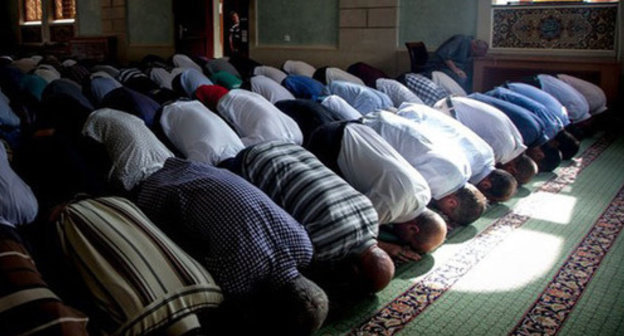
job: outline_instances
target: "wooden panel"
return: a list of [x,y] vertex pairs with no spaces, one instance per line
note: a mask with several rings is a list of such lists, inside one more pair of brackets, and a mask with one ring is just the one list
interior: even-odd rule
[[473,87],[475,91],[482,92],[489,90],[508,81],[515,81],[542,73],[555,75],[561,73],[567,74],[587,80],[596,84],[604,90],[609,102],[614,102],[618,99],[620,65],[615,58],[556,57],[536,56],[522,56],[498,55],[476,58],[474,64]]
[[70,54],[80,59],[92,59],[98,61],[113,61],[116,54],[116,37],[112,36],[105,36],[103,37],[81,37],[70,39]]

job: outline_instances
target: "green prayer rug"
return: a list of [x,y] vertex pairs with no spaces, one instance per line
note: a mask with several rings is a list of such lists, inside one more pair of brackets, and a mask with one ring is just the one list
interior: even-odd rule
[[620,233],[624,224],[624,139],[600,137],[584,140],[578,155],[552,173],[540,174],[527,185],[520,188],[516,196],[508,202],[491,206],[481,219],[469,226],[452,231],[442,246],[419,262],[399,266],[394,279],[388,287],[376,295],[357,302],[327,323],[316,335],[527,335],[532,334],[589,335],[624,335],[624,239]]

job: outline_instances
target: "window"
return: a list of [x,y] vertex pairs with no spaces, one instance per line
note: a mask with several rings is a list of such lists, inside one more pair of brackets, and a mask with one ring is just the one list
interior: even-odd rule
[[76,12],[75,0],[54,0],[54,20],[66,20],[75,18]]
[[76,16],[76,0],[19,0],[20,6],[20,18],[19,39],[20,43],[31,44],[66,42],[74,36],[74,24]]
[[42,5],[41,0],[24,0],[23,3],[24,6],[23,11],[24,14],[23,19],[24,22],[42,22]]

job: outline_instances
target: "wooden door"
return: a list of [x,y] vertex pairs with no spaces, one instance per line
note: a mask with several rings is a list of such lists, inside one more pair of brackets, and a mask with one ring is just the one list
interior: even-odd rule
[[173,0],[175,23],[175,42],[176,52],[190,55],[207,57],[212,58],[214,53],[213,46],[213,23],[212,0]]

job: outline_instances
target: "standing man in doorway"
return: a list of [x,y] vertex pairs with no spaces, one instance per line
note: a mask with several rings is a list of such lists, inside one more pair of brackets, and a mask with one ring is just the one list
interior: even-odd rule
[[237,55],[241,52],[242,38],[242,31],[240,25],[240,18],[237,12],[233,10],[229,12],[229,17],[231,21],[231,25],[229,29],[228,35],[228,39],[229,53],[230,56]]

